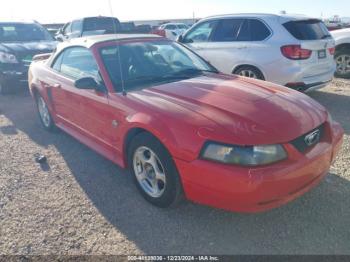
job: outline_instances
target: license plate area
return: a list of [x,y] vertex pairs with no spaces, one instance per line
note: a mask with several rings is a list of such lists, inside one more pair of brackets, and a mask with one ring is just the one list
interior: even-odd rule
[[325,59],[326,57],[326,50],[319,50],[318,53],[318,58],[321,59]]

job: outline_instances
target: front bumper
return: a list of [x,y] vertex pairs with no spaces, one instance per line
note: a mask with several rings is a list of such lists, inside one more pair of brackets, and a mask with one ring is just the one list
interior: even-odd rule
[[342,145],[343,131],[339,124],[335,123],[330,127],[331,135],[331,141],[322,141],[304,155],[298,151],[290,144],[285,145],[289,156],[288,160],[265,167],[249,168],[220,164],[199,159],[189,163],[179,159],[175,159],[176,164],[181,176],[182,183],[187,199],[197,203],[231,211],[252,213],[264,211],[278,207],[291,201],[307,192],[317,185],[327,174],[330,167]]
[[28,81],[28,74],[29,66],[20,63],[16,64],[0,64],[0,77],[1,81],[6,83],[7,84],[20,84],[18,83],[26,84]]

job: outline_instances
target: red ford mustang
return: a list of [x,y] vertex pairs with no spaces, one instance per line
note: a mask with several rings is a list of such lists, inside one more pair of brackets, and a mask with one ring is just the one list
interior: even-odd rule
[[158,207],[168,207],[177,203],[184,197],[195,202],[219,208],[241,212],[259,212],[280,206],[296,198],[314,187],[325,177],[341,146],[343,138],[343,130],[320,104],[303,94],[271,83],[235,76],[221,74],[196,54],[177,43],[155,36],[129,35],[99,36],[74,40],[60,45],[53,55],[37,57],[30,67],[29,80],[30,90],[37,104],[39,115],[44,128],[48,130],[58,127],[122,167],[131,169],[137,186],[144,198]]

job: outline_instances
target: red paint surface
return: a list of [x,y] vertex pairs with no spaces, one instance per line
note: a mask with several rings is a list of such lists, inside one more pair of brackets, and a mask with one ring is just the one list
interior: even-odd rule
[[[267,210],[285,204],[308,191],[320,182],[326,174],[342,143],[343,131],[339,124],[329,121],[327,111],[320,104],[303,94],[271,83],[234,76],[212,74],[178,82],[160,85],[145,90],[130,92],[125,96],[114,90],[98,53],[99,47],[114,44],[110,42],[94,44],[91,49],[99,65],[102,76],[109,91],[109,95],[90,90],[78,90],[73,85],[73,80],[59,75],[44,63],[34,63],[30,70],[30,85],[32,93],[39,92],[46,101],[57,126],[98,152],[122,167],[127,167],[126,158],[126,135],[135,128],[142,129],[151,133],[163,143],[174,159],[181,178],[186,197],[194,202],[234,211],[247,212],[255,212]],[[288,154],[288,159],[278,163],[263,167],[249,168],[215,163],[199,159],[199,155],[203,145],[208,140],[237,145],[283,144]],[[308,132],[326,122],[326,133],[321,142],[302,155],[289,142]],[[118,123],[117,128],[111,124],[115,119]],[[47,95],[50,91],[52,95],[52,99]]]

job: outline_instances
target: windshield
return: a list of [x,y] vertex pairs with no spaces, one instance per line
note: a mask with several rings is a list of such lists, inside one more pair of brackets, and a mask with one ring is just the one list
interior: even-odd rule
[[117,92],[120,91],[123,83],[125,91],[141,87],[143,88],[157,84],[172,82],[195,77],[208,72],[218,72],[211,66],[201,58],[186,48],[174,42],[163,40],[128,43],[122,43],[118,46],[115,45],[101,48],[100,52],[106,68]]
[[46,29],[36,24],[31,24],[9,23],[1,23],[0,26],[0,42],[22,42],[45,41],[52,41],[53,39],[52,37]]

